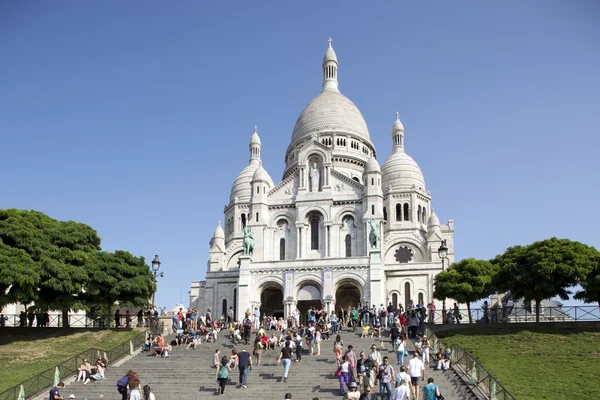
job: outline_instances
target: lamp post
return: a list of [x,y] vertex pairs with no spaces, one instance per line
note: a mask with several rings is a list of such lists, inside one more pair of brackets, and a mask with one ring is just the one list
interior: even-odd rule
[[[157,278],[159,277],[163,278],[164,274],[163,272],[158,273],[161,263],[157,255],[156,254],[152,262],[152,269],[154,277],[154,283],[157,284]],[[156,288],[153,293],[152,300],[152,309],[154,313],[155,305],[155,298]]]
[[[446,240],[442,240],[441,244],[438,250],[438,254],[442,262],[442,273],[445,269],[445,260],[447,259],[447,255],[448,249],[446,245]],[[443,298],[442,307],[442,316],[443,320],[442,323],[445,324],[446,322],[446,314],[445,297]]]

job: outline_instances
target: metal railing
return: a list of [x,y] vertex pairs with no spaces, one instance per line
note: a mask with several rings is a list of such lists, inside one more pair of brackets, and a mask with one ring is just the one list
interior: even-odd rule
[[78,369],[84,359],[93,360],[101,356],[106,358],[109,366],[124,357],[131,354],[145,343],[148,331],[144,331],[128,340],[123,342],[110,350],[106,350],[91,348],[68,359],[0,393],[0,400],[18,400],[21,393],[21,386],[27,399],[37,396],[45,390],[49,390],[54,384],[78,373]]
[[[450,357],[450,365],[461,377],[466,382],[471,386],[476,387],[480,393],[490,400],[515,400],[517,399],[493,377],[474,357],[458,344],[454,344],[449,349],[451,350]],[[431,345],[433,356],[440,350],[443,355],[446,351],[447,347],[433,332],[430,328],[426,328],[425,333]]]
[[[530,322],[535,322],[536,318],[535,307],[510,306],[502,308],[488,309],[486,319],[486,310],[479,308],[471,309],[471,314],[473,323],[490,323],[507,322],[511,323]],[[600,310],[598,306],[589,306],[540,307],[540,322],[564,322],[587,321],[600,321]],[[469,314],[467,308],[460,308],[457,315],[453,309],[447,310],[447,323],[454,324],[468,324],[469,320]],[[443,322],[442,315],[442,310],[436,310],[433,314],[433,319],[430,319],[432,315],[427,315],[426,321],[429,323],[440,324]],[[460,319],[455,316],[460,314]]]
[[[40,319],[34,318],[31,322],[26,318],[23,324],[20,318],[20,314],[4,314],[4,325],[0,319],[0,327],[22,327],[39,328],[48,327],[50,328],[63,327],[63,321],[62,314],[49,314],[48,321],[44,322]],[[85,315],[69,314],[69,328],[89,328],[112,329],[116,328],[116,323],[113,316],[98,316],[92,317]],[[150,317],[145,317],[140,321],[136,316],[131,318],[129,327],[126,326],[126,320],[123,315],[119,328],[124,328],[145,327],[150,328],[158,323],[158,318]]]

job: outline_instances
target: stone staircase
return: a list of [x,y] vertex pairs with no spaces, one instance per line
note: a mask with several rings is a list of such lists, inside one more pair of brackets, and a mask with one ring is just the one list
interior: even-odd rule
[[[110,367],[107,371],[105,380],[90,383],[84,387],[79,381],[68,384],[61,393],[66,399],[71,394],[75,395],[77,400],[120,399],[121,395],[117,392],[116,383],[129,369],[137,372],[143,385],[150,385],[157,400],[182,400],[205,399],[216,394],[217,384],[215,380],[216,370],[209,366],[216,348],[221,348],[221,355],[229,355],[234,344],[222,333],[216,343],[202,343],[197,350],[174,347],[172,356],[168,358],[157,358],[147,353],[140,353],[121,365]],[[225,390],[225,395],[246,398],[271,400],[283,400],[285,393],[292,393],[294,399],[340,399],[338,378],[333,375],[337,367],[333,350],[333,340],[324,340],[321,344],[321,356],[308,356],[305,348],[301,363],[292,362],[287,383],[282,381],[283,367],[277,364],[278,350],[265,351],[261,366],[256,366],[248,373],[248,384],[246,389],[239,387],[239,373],[234,369],[230,375],[230,381]],[[432,376],[447,400],[477,399],[458,375],[451,370],[444,372],[427,368],[426,379]],[[370,347],[374,342],[380,348],[382,342],[369,339],[360,339],[358,328],[355,334],[346,329],[341,334],[345,346],[352,344],[357,355],[362,351],[369,352]],[[396,372],[400,372],[388,339],[381,350],[383,356],[387,355]],[[239,343],[238,350],[245,349],[251,353],[251,347]],[[404,360],[406,366],[414,351],[410,348],[411,355]],[[373,392],[379,392],[378,386]]]

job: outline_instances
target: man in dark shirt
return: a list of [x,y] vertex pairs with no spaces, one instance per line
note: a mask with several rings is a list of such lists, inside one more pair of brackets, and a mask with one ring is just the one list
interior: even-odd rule
[[52,388],[49,393],[49,400],[64,400],[64,399],[60,394],[60,390],[64,388],[65,384],[63,382],[59,382],[58,385]]
[[238,366],[239,370],[240,382],[241,387],[246,388],[247,386],[247,382],[248,370],[252,368],[252,358],[250,353],[245,350],[241,350],[237,355],[238,359]]

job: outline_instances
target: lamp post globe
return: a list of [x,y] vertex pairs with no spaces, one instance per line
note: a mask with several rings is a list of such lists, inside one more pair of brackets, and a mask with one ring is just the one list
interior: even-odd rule
[[[445,269],[445,260],[447,259],[447,255],[448,249],[446,245],[446,240],[442,240],[441,244],[438,250],[438,254],[442,262],[442,273]],[[445,324],[446,322],[446,311],[445,302],[445,298],[444,296],[442,303],[442,323]]]
[[152,262],[152,269],[155,273],[159,270],[161,263],[159,259],[158,255],[155,255],[155,256]]
[[[157,283],[157,277],[163,277],[164,275],[162,271],[160,274],[158,272],[160,268],[161,263],[158,255],[155,255],[154,259],[152,261],[151,266],[153,273],[155,286]],[[153,313],[155,310],[155,297],[156,287],[154,293],[153,291],[152,302],[152,307]]]

